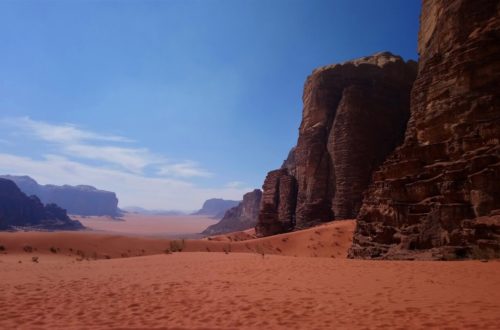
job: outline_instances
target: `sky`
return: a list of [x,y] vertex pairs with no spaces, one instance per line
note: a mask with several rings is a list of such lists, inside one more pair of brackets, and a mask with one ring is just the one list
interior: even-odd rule
[[268,171],[278,168],[297,141],[302,109],[302,91],[305,79],[314,68],[388,50],[407,59],[418,59],[416,51],[420,0],[172,0],[158,1],[118,0],[112,1],[0,0],[0,174],[29,175],[42,184],[85,184],[117,192],[120,207],[135,206],[157,209],[193,210],[199,208],[205,199],[216,197],[240,200],[244,193],[261,186]]

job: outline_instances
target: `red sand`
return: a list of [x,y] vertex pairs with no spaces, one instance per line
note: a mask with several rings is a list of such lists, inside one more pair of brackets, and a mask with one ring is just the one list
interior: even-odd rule
[[[89,233],[0,233],[0,243],[6,250],[0,253],[0,329],[108,329],[112,328],[215,329],[372,329],[497,329],[500,319],[500,261],[430,262],[361,261],[344,259],[354,221],[346,221],[304,231],[267,238],[237,242],[206,240],[184,242],[184,251],[224,250],[228,253],[188,253],[158,254],[171,242],[167,240],[104,235]],[[304,257],[290,257],[267,254],[271,252],[286,255],[300,254]],[[146,255],[138,257],[120,258],[124,251],[130,255]],[[30,246],[37,251],[25,252],[24,246]],[[305,257],[313,254],[329,257],[325,258]],[[31,261],[33,256],[39,257],[38,264]],[[253,253],[232,253],[247,250]],[[95,260],[106,255],[112,258]],[[49,251],[52,246],[56,253]]]
[[190,216],[192,215],[180,216],[146,215],[127,213],[118,220],[108,217],[98,217],[94,216],[90,217],[71,216],[72,219],[78,220],[89,229],[97,231],[130,235],[153,236],[159,237],[178,236],[190,236],[200,233],[209,226],[218,222],[219,220],[204,216]]

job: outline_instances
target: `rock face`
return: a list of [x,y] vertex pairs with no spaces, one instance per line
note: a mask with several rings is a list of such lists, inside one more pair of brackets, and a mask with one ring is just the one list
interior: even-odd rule
[[263,186],[263,194],[258,219],[258,223],[256,227],[256,234],[263,236],[268,236],[292,230],[295,226],[295,216],[297,193],[297,182],[294,176],[290,175],[286,168],[272,171],[268,173]]
[[358,223],[350,256],[357,258],[424,258],[438,259],[500,255],[500,73],[500,2],[476,0],[423,0],[418,46],[420,55],[419,70],[411,95],[411,116],[403,145],[396,150],[373,176],[374,181],[367,192],[358,219]]
[[403,141],[404,133],[409,114],[410,90],[416,75],[416,63],[412,61],[405,62],[399,57],[386,52],[339,64],[331,65],[314,70],[305,83],[303,98],[303,114],[297,145],[291,152],[280,170],[270,172],[265,180],[261,212],[257,229],[261,235],[268,235],[296,228],[302,228],[333,219],[346,219],[356,217],[362,202],[362,194],[368,185],[374,169],[382,163],[390,152]]
[[256,225],[259,212],[262,193],[260,189],[256,189],[253,191],[245,194],[241,203],[237,206],[227,210],[224,216],[217,224],[210,226],[201,233],[205,235],[215,235],[244,230],[252,228]]
[[220,219],[223,217],[226,211],[238,205],[241,201],[226,200],[218,198],[214,198],[205,201],[201,209],[192,215],[205,215]]
[[17,227],[28,227],[38,229],[61,230],[75,230],[84,228],[80,222],[71,220],[67,215],[65,210],[54,204],[43,205],[39,199],[35,196],[28,197],[18,188],[14,182],[9,180],[0,178],[0,230],[11,229]]
[[38,197],[42,203],[47,204],[53,203],[58,205],[65,209],[71,214],[87,216],[110,216],[114,217],[119,215],[118,200],[114,192],[99,190],[91,186],[82,185],[74,186],[65,185],[61,186],[51,185],[39,185],[35,180],[28,176],[12,176],[6,175],[1,177],[15,182],[18,187],[27,195],[34,195]]

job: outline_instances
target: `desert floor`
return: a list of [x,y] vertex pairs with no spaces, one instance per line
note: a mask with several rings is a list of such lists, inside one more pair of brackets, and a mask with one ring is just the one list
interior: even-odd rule
[[190,215],[180,216],[146,215],[131,213],[127,213],[119,219],[114,219],[110,217],[99,217],[95,216],[85,217],[71,215],[71,218],[78,220],[86,227],[91,230],[95,231],[128,235],[152,236],[157,237],[182,237],[197,238],[197,234],[201,232],[209,226],[218,222],[220,220],[204,216],[194,216]]
[[[429,262],[417,261],[366,261],[345,259],[354,225],[354,221],[342,221],[299,232],[255,240],[249,232],[200,240],[174,240],[90,233],[0,233],[0,307],[0,329],[254,329],[498,329],[500,319],[500,261]],[[171,253],[172,248],[184,251]]]

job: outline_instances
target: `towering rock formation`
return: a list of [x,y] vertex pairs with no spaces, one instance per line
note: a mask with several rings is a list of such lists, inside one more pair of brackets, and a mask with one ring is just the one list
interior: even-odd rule
[[241,203],[237,206],[226,211],[224,217],[216,224],[210,226],[201,233],[205,235],[214,235],[249,229],[256,225],[259,212],[262,193],[260,189],[256,189],[253,191],[245,194]]
[[331,65],[314,70],[305,83],[303,98],[304,107],[297,146],[292,151],[280,170],[270,172],[265,180],[262,204],[257,231],[262,235],[269,235],[295,228],[307,227],[319,222],[356,217],[361,204],[362,193],[369,183],[372,172],[403,139],[405,127],[409,116],[409,108],[410,90],[416,74],[416,63],[412,61],[405,62],[399,57],[386,52],[339,64]]
[[215,218],[220,219],[224,216],[225,212],[230,209],[237,206],[241,201],[227,200],[217,198],[213,198],[205,201],[201,209],[192,214],[195,215],[203,215],[210,216]]
[[407,258],[424,257],[429,258],[478,257],[482,255],[500,253],[500,32],[500,2],[491,0],[423,0],[418,45],[420,55],[419,70],[411,95],[411,116],[403,145],[399,147],[373,176],[374,181],[367,192],[358,220],[351,257],[364,258]]
[[62,230],[71,230],[84,229],[80,222],[71,220],[67,215],[65,210],[54,204],[49,204],[44,206],[36,196],[28,197],[18,188],[14,182],[9,180],[0,178],[0,230],[11,229],[17,227],[27,227],[39,229]]
[[34,195],[38,197],[42,203],[47,204],[53,203],[58,205],[65,209],[71,214],[89,216],[118,216],[120,212],[117,206],[118,200],[115,193],[97,189],[91,186],[83,185],[73,186],[65,185],[61,186],[51,185],[39,185],[35,180],[28,176],[15,176],[5,175],[0,177],[5,179],[12,180],[26,195]]

